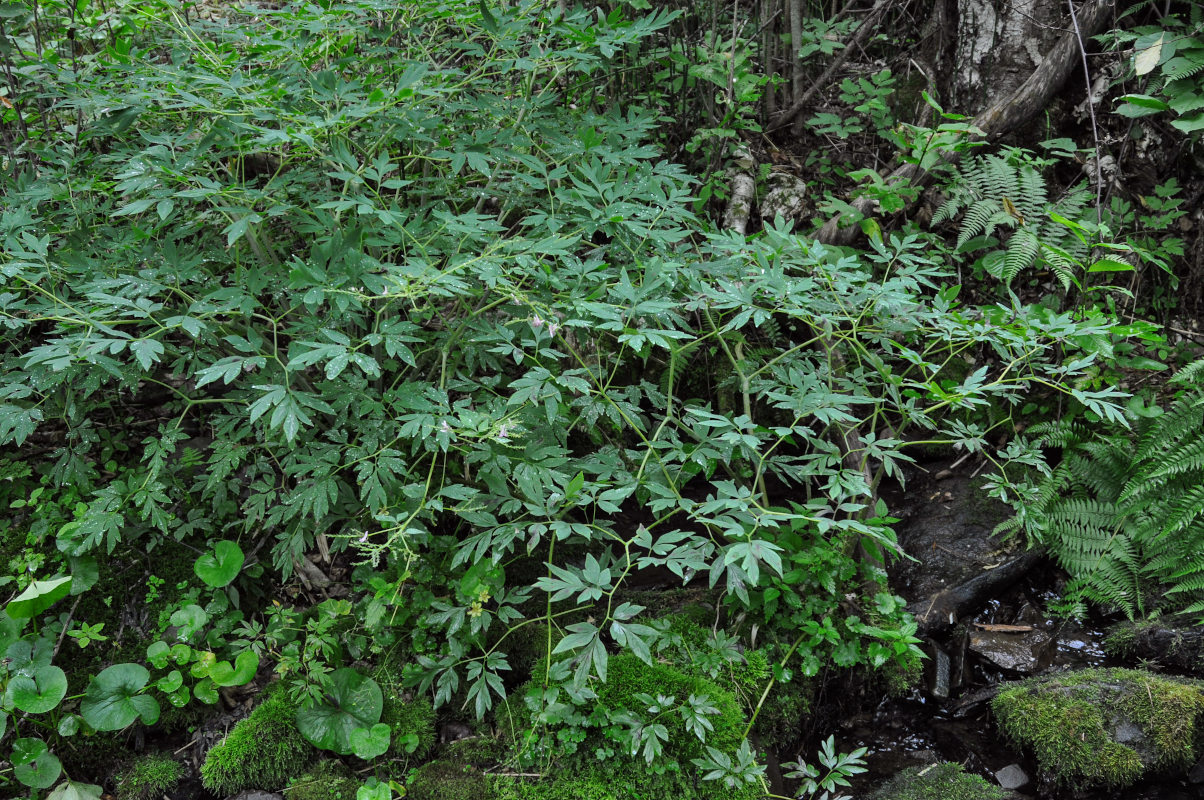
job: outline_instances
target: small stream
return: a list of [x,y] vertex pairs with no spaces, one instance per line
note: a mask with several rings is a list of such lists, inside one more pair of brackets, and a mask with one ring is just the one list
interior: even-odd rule
[[[1106,789],[1080,792],[1039,784],[1037,763],[1028,754],[1010,747],[993,721],[989,704],[1000,684],[1038,674],[1095,667],[1135,667],[1139,664],[1110,656],[1104,649],[1105,628],[1115,620],[1097,619],[1081,623],[1049,617],[1044,611],[1057,597],[1063,575],[1054,568],[1042,568],[985,604],[971,619],[962,619],[951,631],[928,643],[924,681],[903,696],[883,698],[877,705],[842,721],[835,733],[840,752],[867,747],[868,772],[853,779],[848,793],[859,798],[904,768],[953,761],[994,783],[996,772],[1017,765],[1030,780],[1016,791],[1021,797],[1074,798],[1081,800],[1184,800],[1204,797],[1204,786],[1191,786],[1183,776],[1150,780],[1124,790]],[[931,481],[911,493],[913,514],[900,527],[900,542],[918,561],[901,563],[891,575],[895,590],[913,601],[964,581],[1000,562],[1003,545],[989,535],[1000,514],[998,508],[986,514],[968,479],[939,482]]]

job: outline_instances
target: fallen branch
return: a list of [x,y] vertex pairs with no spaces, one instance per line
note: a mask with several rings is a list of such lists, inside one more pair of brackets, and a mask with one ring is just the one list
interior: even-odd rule
[[972,614],[989,600],[1015,583],[1044,558],[1040,551],[1028,551],[1018,557],[952,588],[943,590],[930,597],[912,603],[909,607],[918,624],[918,636],[925,638],[941,633]]
[[788,107],[773,117],[766,128],[767,132],[787,126],[804,110],[817,92],[828,85],[847,60],[851,53],[862,45],[871,32],[875,29],[888,8],[892,5],[893,0],[879,0],[859,26],[852,37],[823,73],[813,82],[811,86]]
[[[1046,107],[1068,78],[1080,59],[1079,37],[1088,38],[1100,30],[1115,9],[1115,0],[1092,0],[1078,15],[1078,30],[1067,33],[1048,53],[1041,64],[1015,92],[977,115],[971,123],[989,138],[997,138],[1021,126]],[[852,242],[859,228],[847,222],[842,225],[843,214],[838,214],[826,222],[816,237],[824,243],[846,245]],[[930,174],[912,162],[900,166],[884,179],[886,184],[923,186],[930,178]],[[868,213],[875,202],[871,197],[859,197],[851,203],[860,214]],[[942,164],[954,163],[960,156],[960,152],[948,151],[943,155]]]

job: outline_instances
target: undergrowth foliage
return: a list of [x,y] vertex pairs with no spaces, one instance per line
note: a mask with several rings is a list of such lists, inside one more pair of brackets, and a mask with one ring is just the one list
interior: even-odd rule
[[1073,578],[1062,601],[1068,612],[1082,614],[1087,602],[1121,610],[1129,616],[1159,612],[1204,613],[1204,564],[1199,555],[1204,547],[1204,391],[1199,387],[1204,361],[1197,361],[1181,370],[1172,381],[1182,388],[1178,399],[1165,410],[1136,418],[1132,429],[1095,436],[1082,425],[1070,422],[1045,423],[1033,430],[1042,446],[1061,448],[1062,461],[1031,490],[1016,516],[1001,528],[1025,531],[1032,541],[1044,544]]
[[[158,700],[217,702],[216,687],[250,681],[263,656],[287,680],[302,732],[321,747],[374,759],[391,747],[378,684],[346,666],[357,659],[399,659],[409,687],[486,716],[527,673],[545,678],[525,697],[531,721],[517,758],[544,763],[574,752],[591,726],[659,769],[681,769],[663,749],[662,719],[684,720],[697,767],[731,785],[756,784],[763,769],[747,741],[727,753],[707,744],[716,710],[705,696],[641,697],[593,711],[615,654],[651,665],[662,631],[629,592],[635,578],[710,589],[732,637],[755,625],[776,644],[773,682],[827,666],[910,668],[919,656],[914,624],[885,586],[884,561],[898,549],[876,485],[908,461],[907,445],[941,443],[989,453],[1002,467],[1040,457],[1017,442],[996,456],[987,437],[1039,388],[1065,391],[1101,416],[1116,416],[1113,390],[1069,389],[1113,332],[1107,323],[1020,305],[964,309],[929,239],[896,235],[864,252],[829,248],[775,226],[752,240],[715,231],[690,212],[693,178],[660,156],[650,112],[604,105],[595,87],[610,58],[669,23],[664,11],[633,19],[521,0],[502,10],[471,2],[358,2],[238,11],[201,23],[170,1],[116,7],[87,43],[53,24],[16,48],[33,78],[15,96],[0,227],[0,442],[26,454],[53,490],[78,495],[71,521],[45,534],[62,577],[9,604],[11,647],[25,648],[9,679],[50,673],[51,638],[37,620],[84,573],[116,552],[150,552],[180,542],[197,551],[195,600],[171,614],[172,636],[147,648],[147,664],[118,664],[90,679],[88,695],[120,716],[73,715],[59,735],[157,720]],[[358,563],[350,600],[329,600],[303,617],[278,606],[252,614],[263,569],[287,579],[311,552],[350,550]],[[44,789],[59,776],[28,720],[18,718],[24,782]],[[62,717],[63,692],[22,694],[17,710]],[[536,664],[511,658],[524,636]]]

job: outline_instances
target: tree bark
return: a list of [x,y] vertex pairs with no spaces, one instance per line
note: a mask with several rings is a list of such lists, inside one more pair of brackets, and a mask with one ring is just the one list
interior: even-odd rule
[[958,109],[972,114],[1015,92],[1027,76],[1040,66],[1051,46],[1056,43],[1061,18],[1065,13],[1065,3],[1036,0],[958,0],[956,51],[952,99]]
[[[973,124],[989,138],[998,138],[1024,124],[1048,104],[1080,62],[1078,39],[1074,31],[1070,30],[1061,37],[1042,62],[1012,94],[995,103],[974,117]],[[1084,40],[1098,33],[1115,10],[1117,0],[1092,0],[1077,15]],[[841,225],[843,215],[837,215],[826,222],[816,238],[830,244],[847,245],[853,241],[858,229],[849,224]],[[931,177],[914,163],[906,163],[895,169],[885,179],[888,184],[908,184],[923,185]],[[871,210],[873,199],[862,197],[853,201],[852,205],[863,214]],[[953,163],[960,157],[960,153],[949,151],[943,157],[944,163]]]

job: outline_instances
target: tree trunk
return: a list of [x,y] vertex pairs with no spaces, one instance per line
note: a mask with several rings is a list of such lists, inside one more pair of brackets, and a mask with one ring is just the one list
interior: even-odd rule
[[952,65],[953,108],[962,113],[975,113],[1012,94],[1036,70],[1042,66],[1045,56],[1065,31],[1066,3],[1043,0],[957,0],[956,64]]
[[[1041,62],[1013,92],[1004,95],[975,116],[973,123],[989,137],[997,138],[1016,129],[1042,110],[1062,87],[1072,72],[1082,63],[1078,35],[1069,22],[1067,14],[1057,29],[1061,36],[1057,43],[1044,52]],[[1079,31],[1084,41],[1102,29],[1115,10],[1117,0],[1092,0],[1083,4],[1077,13]],[[842,224],[842,214],[827,220],[816,238],[826,243],[846,245],[852,243],[858,229],[850,224]],[[921,184],[927,181],[929,175],[912,163],[904,163],[886,176],[885,181],[890,184],[906,183]],[[873,206],[873,200],[863,197],[853,201],[853,206],[862,213],[869,213]],[[950,152],[945,155],[945,162],[956,161],[957,154]],[[1007,0],[996,0],[1001,4]]]

